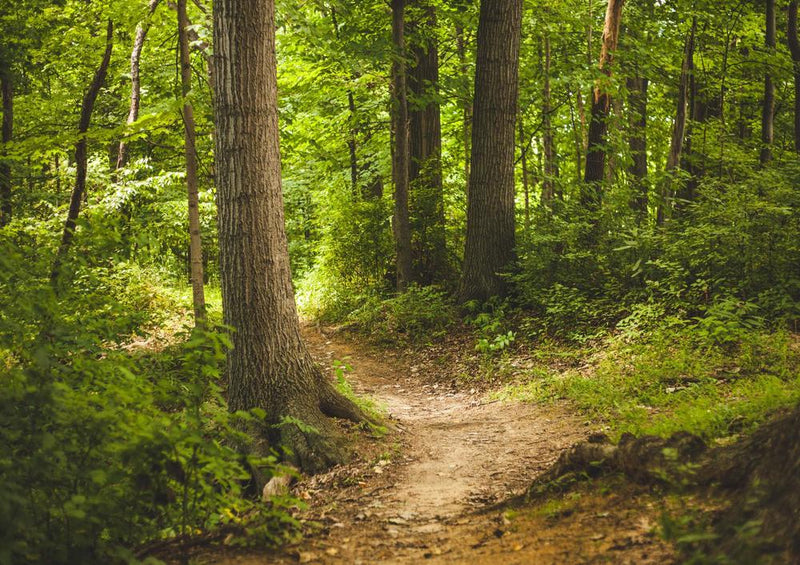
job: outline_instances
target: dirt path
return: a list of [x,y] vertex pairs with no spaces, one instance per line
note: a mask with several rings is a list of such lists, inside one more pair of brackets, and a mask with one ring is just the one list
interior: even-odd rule
[[[360,463],[303,481],[294,490],[310,504],[309,517],[323,525],[320,532],[280,555],[228,555],[202,562],[249,565],[265,563],[363,563],[412,564],[421,563],[594,563],[597,556],[616,549],[610,562],[665,563],[666,552],[658,551],[653,558],[651,524],[636,522],[637,516],[624,516],[631,524],[621,524],[617,516],[606,524],[609,513],[592,512],[587,522],[574,508],[558,523],[547,522],[548,516],[539,515],[508,519],[508,515],[489,507],[522,492],[568,446],[585,437],[592,429],[564,408],[507,402],[488,402],[483,398],[427,382],[418,369],[389,354],[364,352],[345,341],[307,328],[304,335],[314,356],[324,366],[330,367],[334,359],[347,362],[354,369],[347,377],[359,395],[368,395],[384,406],[395,429],[377,448],[366,446]],[[629,541],[637,536],[647,538],[647,551],[619,561],[615,559],[640,544]],[[630,534],[623,545],[599,532],[603,529]],[[598,503],[585,501],[590,507]]]

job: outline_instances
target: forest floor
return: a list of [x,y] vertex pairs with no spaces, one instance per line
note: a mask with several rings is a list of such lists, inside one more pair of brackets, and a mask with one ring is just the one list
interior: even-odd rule
[[371,398],[386,412],[389,431],[382,437],[359,440],[355,462],[320,475],[300,480],[291,490],[309,506],[298,515],[306,524],[318,524],[300,542],[276,552],[227,548],[206,549],[194,557],[194,563],[228,565],[308,563],[338,564],[343,563],[458,563],[491,564],[668,563],[675,560],[675,549],[658,535],[659,516],[679,502],[660,499],[655,492],[620,481],[600,488],[583,485],[534,503],[510,505],[565,449],[598,429],[563,405],[493,401],[483,392],[430,374],[426,360],[413,353],[401,354],[370,348],[341,333],[326,334],[309,325],[303,332],[314,357],[326,368],[336,359],[353,367],[347,376],[356,393]]

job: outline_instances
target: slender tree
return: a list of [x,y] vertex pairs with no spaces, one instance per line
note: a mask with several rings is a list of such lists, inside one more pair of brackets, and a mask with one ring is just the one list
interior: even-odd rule
[[656,220],[658,225],[663,225],[666,218],[666,213],[672,194],[673,174],[681,162],[687,119],[687,109],[691,78],[694,67],[694,43],[697,26],[697,17],[695,16],[684,44],[684,49],[680,76],[679,80],[676,112],[672,129],[670,147],[666,165],[666,176],[661,186],[660,197],[657,209],[657,216]]
[[542,126],[543,174],[541,192],[541,201],[545,204],[550,204],[554,197],[554,181],[556,173],[555,158],[555,145],[552,124],[552,108],[550,79],[551,57],[550,35],[548,30],[544,30],[542,37],[540,54],[543,82]]
[[189,25],[186,8],[186,0],[177,0],[178,22],[178,41],[181,72],[181,94],[183,105],[184,143],[188,205],[190,268],[190,278],[192,286],[194,316],[196,325],[202,325],[205,318],[204,278],[202,256],[202,245],[200,229],[196,141],[194,112],[190,97],[192,86],[192,71],[187,30]]
[[409,119],[410,151],[409,172],[413,273],[414,280],[422,284],[429,284],[443,279],[447,273],[447,264],[441,154],[442,139],[439,97],[439,68],[438,45],[435,37],[436,23],[436,13],[433,4],[418,2],[416,13],[419,20],[414,27],[412,57],[413,65],[409,73]]
[[[471,139],[472,109],[473,109],[471,93],[469,91],[469,84],[467,81],[460,101],[462,108],[462,126],[461,131],[464,154],[464,176],[467,188],[469,183],[471,149],[470,145]],[[455,25],[456,44],[456,48],[459,64],[459,70],[462,77],[468,77],[468,68],[466,50],[466,45],[463,27],[459,24]]]
[[[584,185],[581,195],[581,202],[588,209],[595,209],[599,208],[602,196],[602,189],[601,184],[604,178],[606,153],[605,146],[608,120],[611,107],[611,97],[606,84],[599,80],[593,89],[593,95],[584,178]],[[609,0],[607,8],[601,46],[601,51],[598,66],[600,72],[610,78],[612,74],[611,66],[614,52],[617,48],[622,11],[624,0]]]
[[[761,138],[762,146],[760,153],[760,164],[764,165],[772,160],[772,147],[774,140],[775,87],[770,63],[766,67],[764,82],[764,94],[762,110]],[[765,46],[769,55],[774,55],[776,44],[776,27],[775,0],[766,0],[765,20]]]
[[56,253],[50,276],[52,285],[56,285],[60,276],[62,263],[65,258],[73,240],[76,223],[85,194],[88,157],[88,142],[85,134],[88,130],[97,96],[105,80],[110,62],[113,46],[113,22],[109,20],[107,26],[106,45],[102,60],[95,73],[92,81],[83,99],[78,127],[78,140],[75,146],[76,180],[71,196],[68,212],[60,244]]
[[264,435],[269,444],[286,446],[288,457],[308,472],[320,470],[347,458],[332,417],[362,420],[360,409],[336,391],[331,381],[323,376],[302,341],[291,280],[282,195],[278,121],[274,7],[274,0],[217,0],[213,8],[216,92],[215,98],[216,136],[215,168],[218,191],[218,221],[220,252],[220,273],[225,323],[234,328],[233,347],[227,358],[229,408],[234,411],[261,408],[266,412]]
[[794,96],[794,113],[793,117],[794,131],[794,147],[796,152],[800,154],[800,39],[798,39],[798,27],[797,23],[798,5],[798,0],[792,0],[789,5],[788,11],[787,34],[787,41],[791,55],[793,66]]
[[648,78],[637,75],[627,78],[629,131],[628,141],[632,160],[628,170],[631,181],[633,196],[631,200],[631,207],[635,211],[640,222],[646,217],[648,205],[648,186],[646,178],[648,173],[647,150],[647,110]]
[[[151,18],[155,11],[161,0],[150,0],[148,4],[148,12],[145,19],[137,25],[130,61],[131,91],[129,109],[127,120],[128,125],[133,124],[138,118],[140,105],[141,91],[140,66],[141,56],[146,37],[149,31],[151,23]],[[116,165],[116,169],[122,168],[127,162],[128,156],[127,147],[127,143],[124,138],[119,144]]]
[[6,146],[12,139],[13,133],[13,111],[14,107],[13,98],[14,90],[11,72],[8,63],[0,60],[0,96],[2,96],[2,131],[0,139],[3,146],[0,152],[0,227],[7,225],[10,221],[12,216],[12,172],[10,162],[5,158]]
[[514,167],[519,54],[522,8],[522,0],[482,0],[479,17],[472,140],[472,163],[468,194],[466,240],[463,269],[458,298],[463,302],[474,299],[481,300],[505,293],[505,284],[499,273],[513,261],[515,244]]
[[395,50],[392,67],[392,99],[394,135],[393,166],[394,200],[393,231],[395,243],[397,290],[403,292],[413,277],[412,265],[411,234],[409,211],[409,164],[410,156],[406,78],[405,21],[405,0],[392,0],[392,36]]

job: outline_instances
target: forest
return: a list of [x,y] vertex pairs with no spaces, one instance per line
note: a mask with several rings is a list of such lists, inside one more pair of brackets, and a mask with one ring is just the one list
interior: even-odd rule
[[779,564],[800,562],[800,48],[797,0],[3,0],[0,11],[0,565],[348,563],[684,563]]

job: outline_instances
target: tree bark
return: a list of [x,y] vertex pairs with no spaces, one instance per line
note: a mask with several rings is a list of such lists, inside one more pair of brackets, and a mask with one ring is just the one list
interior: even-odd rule
[[[762,166],[772,160],[772,147],[774,140],[775,87],[773,81],[772,73],[770,69],[771,64],[767,64],[764,82],[764,96],[762,110],[762,147],[760,153],[760,162]],[[775,0],[766,0],[765,44],[768,55],[774,55],[776,44],[776,29]]]
[[[232,335],[233,348],[227,356],[228,401],[231,411],[261,408],[267,413],[262,437],[269,443],[287,448],[286,457],[306,471],[318,471],[347,459],[333,416],[359,421],[364,416],[352,402],[341,396],[313,362],[301,337],[290,272],[281,184],[275,44],[274,0],[216,0],[213,10],[215,55],[213,59],[216,88],[215,105],[216,128],[215,145],[221,285],[225,323],[236,329]],[[270,445],[256,445],[257,451],[265,453]]]
[[0,150],[0,228],[6,225],[12,220],[12,176],[11,164],[6,155],[7,144],[12,140],[13,134],[13,81],[9,67],[4,65],[0,70],[0,94],[2,98],[2,105],[3,115],[0,141],[2,141],[2,150]]
[[436,25],[436,15],[432,5],[425,4],[421,6],[423,22],[414,29],[420,35],[413,50],[414,67],[409,74],[410,109],[409,114],[410,144],[409,179],[412,218],[411,219],[413,274],[415,282],[425,285],[445,279],[447,273],[447,264],[441,156],[441,121],[438,97],[439,67],[438,46],[434,36]]
[[648,187],[646,178],[648,173],[646,128],[647,124],[647,105],[648,79],[640,76],[636,76],[627,78],[629,122],[629,147],[632,158],[632,162],[628,170],[631,180],[633,196],[631,203],[632,209],[636,212],[640,222],[646,217],[648,206]]
[[[599,82],[594,86],[584,178],[584,183],[581,194],[581,203],[587,210],[594,210],[599,209],[602,198],[602,182],[604,178],[604,172],[606,153],[605,147],[607,128],[607,123],[611,106],[611,97],[605,85]],[[612,74],[611,66],[613,58],[613,53],[617,48],[622,11],[624,0],[609,0],[605,17],[605,21],[598,67],[601,73],[610,78]]]
[[459,292],[459,301],[482,300],[505,293],[506,285],[498,272],[508,267],[515,257],[514,159],[518,82],[519,50],[522,10],[522,0],[482,0],[480,7],[475,84],[474,113],[473,117],[471,170],[468,194],[466,240],[463,271]]
[[798,0],[792,0],[789,5],[788,12],[787,35],[787,41],[791,55],[793,66],[794,96],[794,114],[793,118],[794,130],[794,147],[796,152],[800,154],[800,41],[798,37],[797,15],[798,11]]
[[393,169],[394,193],[394,211],[392,224],[395,243],[397,288],[401,293],[413,281],[410,222],[408,204],[409,202],[409,157],[410,153],[409,142],[405,52],[405,16],[405,0],[392,0],[392,34],[395,51],[392,67],[392,97],[394,134]]
[[691,79],[694,71],[694,42],[697,26],[697,17],[695,16],[685,43],[678,91],[676,115],[672,130],[670,147],[666,167],[666,176],[660,192],[660,199],[657,210],[657,225],[663,225],[672,195],[672,177],[675,170],[680,165],[687,121],[687,109]]
[[190,266],[190,278],[192,286],[194,318],[196,326],[202,326],[205,319],[204,278],[202,256],[202,243],[200,229],[196,141],[193,107],[189,97],[192,86],[192,73],[187,30],[189,24],[186,9],[186,0],[177,0],[178,22],[178,39],[181,73],[181,90],[183,102],[184,144],[188,206]]
[[544,31],[542,38],[541,61],[542,66],[543,82],[542,126],[543,134],[543,163],[544,167],[541,194],[541,200],[543,204],[550,205],[554,197],[555,157],[554,138],[551,120],[552,116],[551,91],[550,80],[551,52],[549,31]]
[[[161,0],[150,0],[148,6],[148,13],[146,19],[137,25],[135,37],[130,59],[131,89],[129,112],[126,123],[129,126],[135,122],[138,118],[140,103],[141,84],[140,77],[140,63],[142,50],[151,24],[150,20],[157,7]],[[118,154],[116,164],[116,169],[122,168],[127,162],[128,156],[127,143],[124,139],[119,142]]]
[[110,62],[113,45],[113,23],[110,19],[107,24],[106,45],[102,60],[83,99],[78,127],[78,140],[75,146],[76,178],[70,201],[68,212],[60,244],[54,260],[50,276],[50,281],[56,288],[61,272],[61,266],[73,240],[76,223],[85,194],[88,157],[88,143],[85,135],[89,127],[96,99],[105,79]]

